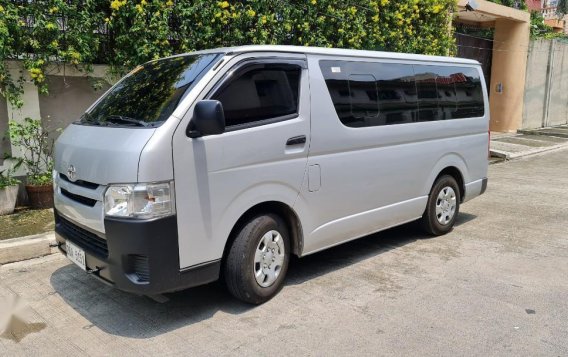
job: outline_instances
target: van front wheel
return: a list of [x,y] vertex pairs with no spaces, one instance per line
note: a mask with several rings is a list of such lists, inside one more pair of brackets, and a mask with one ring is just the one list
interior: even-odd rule
[[443,175],[435,183],[430,193],[426,210],[423,215],[421,223],[423,228],[426,232],[436,236],[442,235],[448,233],[453,227],[459,212],[460,203],[461,199],[458,185],[455,179],[449,175]]
[[288,267],[290,248],[288,230],[281,217],[271,214],[257,216],[252,219],[240,229],[228,253],[224,267],[225,282],[230,293],[238,299],[251,304],[260,304],[269,300],[279,292],[282,287]]

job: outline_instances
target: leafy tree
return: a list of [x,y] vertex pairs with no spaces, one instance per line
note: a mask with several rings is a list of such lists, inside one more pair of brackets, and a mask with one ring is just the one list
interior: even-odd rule
[[8,134],[13,145],[18,148],[22,149],[22,156],[18,157],[6,157],[16,161],[15,168],[22,166],[27,170],[27,183],[33,185],[43,185],[51,183],[52,179],[53,159],[53,152],[54,140],[50,138],[46,130],[42,128],[41,120],[37,119],[25,118],[24,122],[20,123],[13,121],[9,122]]
[[558,0],[557,7],[557,13],[562,17],[567,14],[568,14],[568,0]]

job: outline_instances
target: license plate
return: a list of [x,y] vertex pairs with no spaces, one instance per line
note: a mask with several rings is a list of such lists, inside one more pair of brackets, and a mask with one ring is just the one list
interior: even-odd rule
[[66,243],[66,250],[68,259],[70,260],[82,269],[86,271],[86,268],[85,251],[78,247],[74,244],[68,241]]

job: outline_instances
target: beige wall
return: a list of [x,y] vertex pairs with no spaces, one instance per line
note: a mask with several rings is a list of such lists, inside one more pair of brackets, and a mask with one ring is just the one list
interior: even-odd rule
[[[527,58],[530,34],[530,16],[528,12],[515,9],[484,0],[477,0],[478,8],[474,11],[464,11],[468,0],[458,0],[458,11],[454,13],[454,21],[470,24],[477,24],[483,28],[493,27],[495,30],[493,46],[493,54],[491,78],[491,83],[489,89],[491,116],[490,127],[492,131],[513,132],[520,128],[523,116],[524,89]],[[497,92],[498,84],[502,85],[502,92]]]
[[[528,49],[530,33],[530,23],[497,18],[495,22],[495,28],[491,82],[489,90],[491,113],[490,130],[500,132],[514,132],[521,127],[523,112],[524,92]],[[502,87],[502,93],[496,91],[500,83]]]
[[[7,61],[6,65],[13,78],[18,78],[22,70],[25,76],[22,99],[24,104],[20,109],[7,104],[4,99],[0,96],[0,131],[7,126],[8,119],[21,122],[27,117],[36,119],[41,118],[45,127],[51,130],[64,127],[76,118],[117,79],[109,76],[107,66],[95,65],[90,76],[102,84],[102,89],[96,90],[92,87],[90,81],[85,74],[71,67],[53,66],[46,70],[50,92],[48,96],[39,94],[38,90],[22,67],[22,63],[17,61]],[[15,147],[11,145],[9,149],[14,156],[22,155]],[[0,171],[6,168],[0,160]],[[16,175],[26,175],[21,169]],[[1,145],[10,145],[0,143],[0,151],[3,147]],[[57,136],[52,130],[51,135]]]

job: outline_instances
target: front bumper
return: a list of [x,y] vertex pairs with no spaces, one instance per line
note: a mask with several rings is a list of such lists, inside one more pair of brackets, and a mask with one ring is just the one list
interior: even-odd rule
[[140,221],[123,219],[105,218],[104,222],[106,234],[102,235],[87,228],[62,216],[55,209],[55,233],[58,246],[61,252],[65,254],[65,241],[69,240],[84,250],[86,263],[87,271],[104,282],[124,291],[145,295],[152,295],[179,290],[208,283],[218,279],[221,264],[220,260],[203,264],[188,269],[180,270],[179,265],[179,251],[177,229],[177,217],[173,216],[151,220]]

